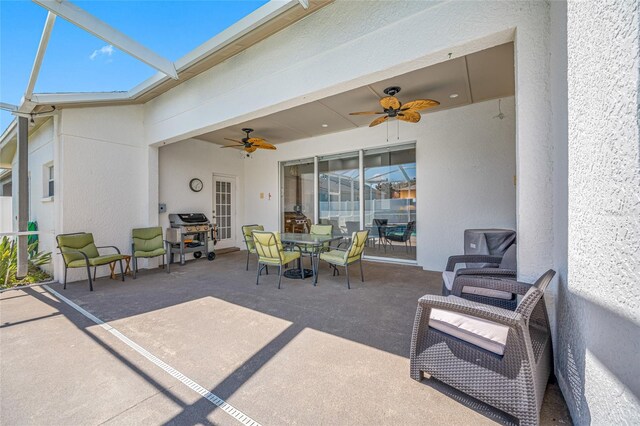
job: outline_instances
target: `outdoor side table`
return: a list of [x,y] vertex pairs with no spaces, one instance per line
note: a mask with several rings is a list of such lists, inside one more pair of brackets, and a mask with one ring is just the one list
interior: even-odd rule
[[[129,255],[122,255],[122,259],[125,263],[125,267],[123,271],[124,275],[131,275],[131,267],[130,269],[131,256]],[[114,261],[114,262],[109,263],[110,272],[110,278],[113,279],[118,279],[115,271],[116,265],[118,261]]]

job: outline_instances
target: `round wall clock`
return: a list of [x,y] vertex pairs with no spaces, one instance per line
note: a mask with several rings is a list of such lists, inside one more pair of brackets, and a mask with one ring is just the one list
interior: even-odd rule
[[194,178],[190,180],[189,185],[190,189],[195,192],[200,192],[203,188],[203,183],[200,179],[196,178]]

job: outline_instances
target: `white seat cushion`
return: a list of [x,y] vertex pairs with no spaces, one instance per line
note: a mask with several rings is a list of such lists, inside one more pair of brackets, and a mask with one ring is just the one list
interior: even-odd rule
[[471,316],[440,309],[432,309],[429,324],[429,326],[435,329],[494,353],[498,355],[503,355],[508,333],[509,327],[493,322]]
[[[512,294],[507,292],[479,287],[464,286],[462,290],[463,293],[472,294],[481,296],[497,298],[501,299],[508,300],[512,299]],[[449,291],[452,291],[453,283],[456,277],[456,272],[450,271],[444,271],[442,275],[444,284]]]

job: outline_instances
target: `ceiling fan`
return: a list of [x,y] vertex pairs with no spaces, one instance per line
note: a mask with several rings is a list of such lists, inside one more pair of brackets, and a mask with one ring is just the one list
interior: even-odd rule
[[390,118],[396,118],[403,121],[414,123],[420,121],[421,117],[419,111],[437,106],[441,103],[437,101],[429,99],[420,99],[402,104],[395,96],[402,88],[395,86],[384,89],[384,92],[387,96],[379,100],[383,110],[379,112],[368,111],[364,112],[353,112],[349,115],[373,115],[384,114],[384,116],[377,118],[370,123],[369,128],[378,125],[386,121]]
[[274,150],[278,149],[273,145],[268,143],[262,138],[250,137],[250,133],[255,130],[248,128],[243,128],[242,131],[246,133],[246,137],[242,138],[241,140],[237,140],[226,138],[223,139],[237,143],[241,145],[225,145],[220,148],[231,148],[242,149],[248,153],[252,153],[258,149],[263,149]]

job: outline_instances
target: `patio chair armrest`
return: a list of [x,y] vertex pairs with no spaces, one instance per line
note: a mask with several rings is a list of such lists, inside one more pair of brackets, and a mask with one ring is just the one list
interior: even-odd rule
[[456,270],[456,276],[464,275],[487,276],[491,276],[503,278],[516,278],[517,274],[516,270],[497,268],[464,268]]
[[111,248],[115,249],[118,254],[121,254],[120,250],[115,246],[96,246],[97,249],[106,248]]
[[445,271],[454,271],[456,264],[461,263],[488,263],[499,264],[502,260],[502,256],[490,255],[458,255],[454,256],[449,256],[447,264]]
[[454,281],[451,292],[454,295],[460,296],[464,287],[476,287],[523,295],[530,289],[532,285],[527,283],[519,282],[514,279],[510,279],[498,277],[490,276],[464,275],[458,275]]
[[334,247],[333,248],[333,249],[343,251],[348,251],[345,249],[341,249],[340,246],[344,244],[347,244],[347,246],[351,243],[348,241],[341,241]]
[[493,306],[467,300],[457,297],[448,296],[426,295],[419,299],[419,304],[421,308],[436,309],[441,309],[475,317],[507,326],[513,327],[523,322],[523,318],[521,314],[513,311]]
[[[286,251],[293,251],[297,249],[299,253],[300,252],[302,255],[302,250],[299,245],[293,244],[288,244],[290,245],[283,246],[283,250]],[[288,249],[290,250],[287,250]]]

